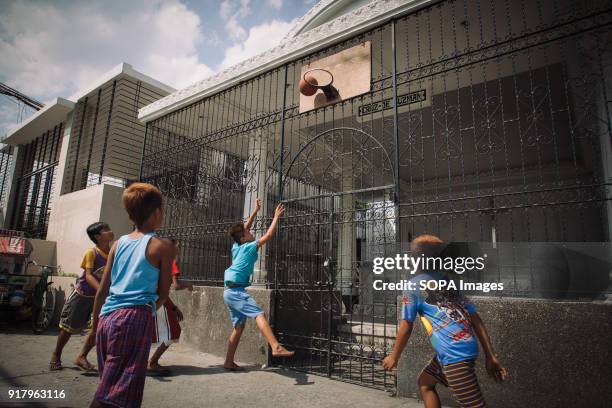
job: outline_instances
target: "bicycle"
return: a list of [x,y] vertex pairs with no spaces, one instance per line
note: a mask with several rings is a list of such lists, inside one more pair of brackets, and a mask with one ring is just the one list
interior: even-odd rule
[[[48,265],[40,265],[41,270],[40,279],[34,287],[32,293],[32,302],[31,306],[32,310],[31,323],[34,334],[41,334],[45,332],[50,325],[54,314],[56,303],[56,291],[51,286],[53,282],[49,279],[53,274],[53,270],[58,268]],[[38,266],[35,261],[29,261],[28,265],[32,264]]]

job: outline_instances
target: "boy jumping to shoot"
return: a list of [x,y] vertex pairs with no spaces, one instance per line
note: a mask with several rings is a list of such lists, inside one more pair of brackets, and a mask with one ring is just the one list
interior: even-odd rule
[[257,199],[255,209],[245,224],[239,223],[231,226],[229,232],[234,241],[232,249],[232,265],[225,270],[224,277],[225,288],[224,293],[224,301],[227,306],[232,320],[233,330],[229,338],[228,347],[224,368],[231,371],[240,371],[244,369],[234,362],[235,355],[247,318],[254,318],[259,329],[266,339],[271,347],[273,356],[278,357],[291,357],[295,353],[284,348],[275,337],[263,311],[246,291],[246,287],[250,286],[250,278],[254,271],[254,266],[258,258],[257,251],[271,239],[275,232],[280,218],[286,208],[280,203],[276,208],[274,217],[270,226],[265,234],[257,241],[250,231],[252,225],[261,207],[261,200]]
[[[499,382],[504,381],[507,377],[507,371],[498,360],[494,352],[488,332],[474,305],[457,290],[431,290],[421,292],[415,291],[406,291],[403,297],[402,318],[392,353],[383,360],[383,367],[390,371],[395,368],[412,332],[414,322],[418,314],[426,330],[436,354],[418,377],[418,384],[425,408],[440,408],[440,401],[435,387],[439,383],[448,387],[461,407],[484,408],[485,404],[475,372],[475,361],[478,356],[478,345],[476,337],[480,342],[486,357],[486,368],[489,375]],[[443,244],[439,238],[431,235],[422,235],[412,241],[411,248],[415,256],[438,257]],[[419,287],[418,280],[449,280],[446,276],[439,272],[428,272],[422,272],[411,280]]]

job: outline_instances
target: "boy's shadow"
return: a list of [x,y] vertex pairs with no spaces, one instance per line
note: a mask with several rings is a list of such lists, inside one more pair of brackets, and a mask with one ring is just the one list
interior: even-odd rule
[[308,381],[309,377],[306,373],[298,371],[292,371],[282,367],[272,367],[267,370],[272,371],[278,374],[291,378],[295,380],[295,385],[312,385],[316,383],[313,381]]
[[64,369],[68,369],[73,371],[77,371],[81,376],[86,377],[99,377],[99,373],[96,371],[85,371],[75,366],[72,366],[68,367],[64,366]]
[[232,372],[224,369],[222,365],[217,365],[204,367],[185,365],[168,365],[164,367],[170,370],[170,374],[165,376],[161,375],[148,374],[147,377],[162,382],[167,382],[171,381],[173,377],[199,375],[207,375],[229,373],[246,373],[259,368],[255,365],[251,366],[245,366],[245,371],[236,371]]

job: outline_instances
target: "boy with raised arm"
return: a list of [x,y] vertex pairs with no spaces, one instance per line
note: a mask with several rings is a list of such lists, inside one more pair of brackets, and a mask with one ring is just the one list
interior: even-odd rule
[[[478,344],[476,338],[480,341],[486,357],[486,368],[489,375],[499,382],[504,381],[507,377],[507,371],[498,360],[494,352],[488,332],[473,303],[458,290],[429,290],[421,292],[417,289],[405,292],[402,301],[402,318],[392,353],[383,360],[383,367],[390,371],[395,368],[411,334],[417,314],[425,328],[436,354],[422,371],[418,379],[419,390],[426,408],[439,408],[441,404],[435,387],[439,383],[448,387],[461,407],[485,407],[485,402],[481,392],[475,372],[475,361],[478,356]],[[412,240],[411,247],[414,256],[436,257],[440,255],[444,242],[433,235],[422,235]],[[427,271],[420,273],[411,280],[419,288],[419,280],[449,280],[444,273]]]
[[273,356],[278,357],[291,357],[295,353],[284,348],[275,337],[263,311],[244,288],[250,286],[250,282],[258,256],[257,251],[271,239],[275,232],[280,218],[285,210],[283,205],[279,204],[276,208],[273,220],[266,233],[260,238],[256,240],[250,231],[252,225],[261,207],[261,200],[257,198],[255,209],[246,223],[233,224],[228,231],[234,242],[232,249],[232,265],[224,272],[224,301],[228,308],[232,322],[233,330],[229,338],[228,347],[224,368],[231,371],[238,371],[243,369],[234,362],[235,355],[247,318],[254,318],[259,329],[266,339],[271,347]]

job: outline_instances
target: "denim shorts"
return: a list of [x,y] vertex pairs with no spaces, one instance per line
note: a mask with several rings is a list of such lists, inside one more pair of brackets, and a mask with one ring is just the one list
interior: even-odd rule
[[239,325],[244,326],[247,318],[254,318],[261,314],[265,313],[257,304],[250,294],[246,292],[245,288],[226,288],[224,291],[224,301],[229,311],[233,327]]

